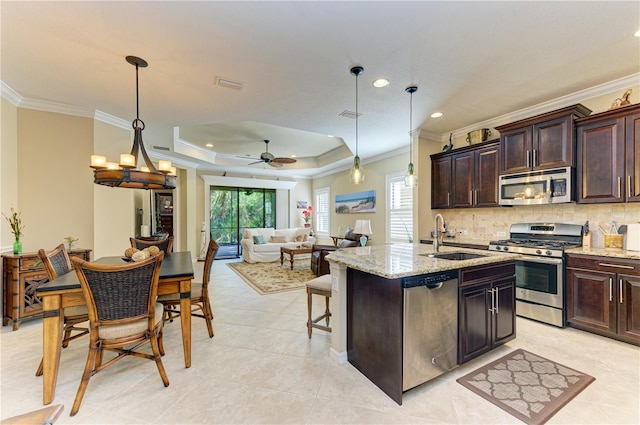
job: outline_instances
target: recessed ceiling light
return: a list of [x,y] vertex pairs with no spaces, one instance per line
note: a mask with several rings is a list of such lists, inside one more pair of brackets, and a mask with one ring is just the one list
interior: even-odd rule
[[438,118],[443,116],[443,113],[441,112],[433,112],[435,113],[431,114],[431,118]]
[[381,88],[386,86],[389,85],[389,80],[388,80],[385,78],[379,78],[373,81],[373,86],[377,88]]
[[214,145],[210,143],[207,143],[205,146],[209,148],[215,147],[214,146]]
[[639,30],[635,32],[634,36],[636,37],[640,37],[640,30]]

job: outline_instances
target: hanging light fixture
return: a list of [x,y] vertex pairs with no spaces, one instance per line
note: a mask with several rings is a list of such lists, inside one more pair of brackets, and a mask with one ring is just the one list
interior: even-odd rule
[[355,120],[356,154],[354,158],[353,166],[350,171],[350,175],[351,181],[355,184],[361,184],[364,180],[364,172],[363,168],[360,163],[360,158],[358,155],[358,90],[358,77],[363,74],[364,70],[363,67],[357,66],[351,68],[350,73],[356,77],[356,97]]
[[413,137],[412,114],[412,100],[413,94],[418,90],[418,86],[409,86],[404,91],[410,94],[410,127],[409,131],[410,149],[410,161],[408,165],[407,172],[405,176],[405,186],[410,187],[415,187],[417,184],[417,175],[414,171],[414,166],[412,162],[412,153]]
[[[134,130],[134,141],[130,154],[120,154],[120,163],[107,162],[106,157],[101,155],[91,155],[91,168],[94,168],[94,183],[112,187],[143,189],[176,189],[176,168],[171,166],[171,162],[160,160],[156,169],[146,152],[142,138],[142,131],[145,127],[144,123],[139,117],[138,74],[138,67],[148,67],[146,60],[133,56],[127,56],[125,60],[136,68],[136,119],[131,123]],[[146,166],[136,169],[139,151],[141,153]]]

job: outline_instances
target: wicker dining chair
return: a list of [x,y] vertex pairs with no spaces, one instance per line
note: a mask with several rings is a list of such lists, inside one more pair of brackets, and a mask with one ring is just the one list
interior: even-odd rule
[[[107,367],[129,355],[154,360],[165,387],[170,384],[161,359],[159,344],[162,338],[163,314],[162,305],[156,302],[161,263],[165,253],[161,252],[140,262],[133,262],[121,265],[107,265],[88,262],[78,258],[72,258],[88,308],[90,331],[89,351],[82,378],[70,413],[72,417],[78,412],[90,378]],[[150,342],[153,354],[137,351],[145,342]],[[104,350],[116,352],[116,356],[103,363]]]
[[[205,319],[206,324],[210,338],[214,336],[212,321],[213,319],[213,313],[209,298],[208,289],[210,278],[212,263],[219,249],[219,245],[212,238],[208,245],[207,253],[205,258],[202,282],[193,282],[191,288],[191,316]],[[180,294],[166,294],[158,297],[158,302],[162,303],[164,307],[164,321],[171,321],[180,315]]]
[[[86,306],[82,306],[77,306],[64,309],[63,318],[63,332],[62,347],[66,348],[70,341],[83,336],[89,333],[89,328],[76,326],[89,320]],[[43,248],[38,251],[38,255],[42,262],[46,271],[49,281],[56,279],[59,276],[66,274],[72,270],[72,265],[66,249],[62,243],[46,254]],[[36,376],[41,376],[43,373],[43,361],[41,361],[36,372]]]
[[162,251],[169,255],[172,253],[173,245],[173,235],[163,240],[153,241],[142,240],[131,237],[130,242],[132,247],[141,250],[154,246],[158,247]]

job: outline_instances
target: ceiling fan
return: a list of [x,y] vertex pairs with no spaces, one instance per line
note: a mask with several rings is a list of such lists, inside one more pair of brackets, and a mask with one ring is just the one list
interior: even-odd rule
[[291,164],[296,162],[296,159],[284,157],[276,157],[268,151],[268,146],[270,142],[269,140],[264,140],[266,147],[266,151],[261,154],[259,158],[251,158],[257,160],[247,165],[252,165],[260,163],[265,163],[273,167],[278,168],[282,167],[284,163],[285,164]]

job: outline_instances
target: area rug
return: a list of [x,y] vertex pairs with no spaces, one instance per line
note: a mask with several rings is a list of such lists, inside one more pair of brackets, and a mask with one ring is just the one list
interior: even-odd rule
[[269,263],[261,263],[233,262],[227,263],[245,282],[260,294],[263,295],[305,288],[306,282],[316,277],[310,267],[310,260],[302,258],[301,260],[296,259],[294,263],[294,269],[290,270],[290,263],[288,258],[281,267],[280,261]]
[[519,349],[458,379],[459,383],[527,424],[543,424],[592,382],[595,378],[521,349]]

